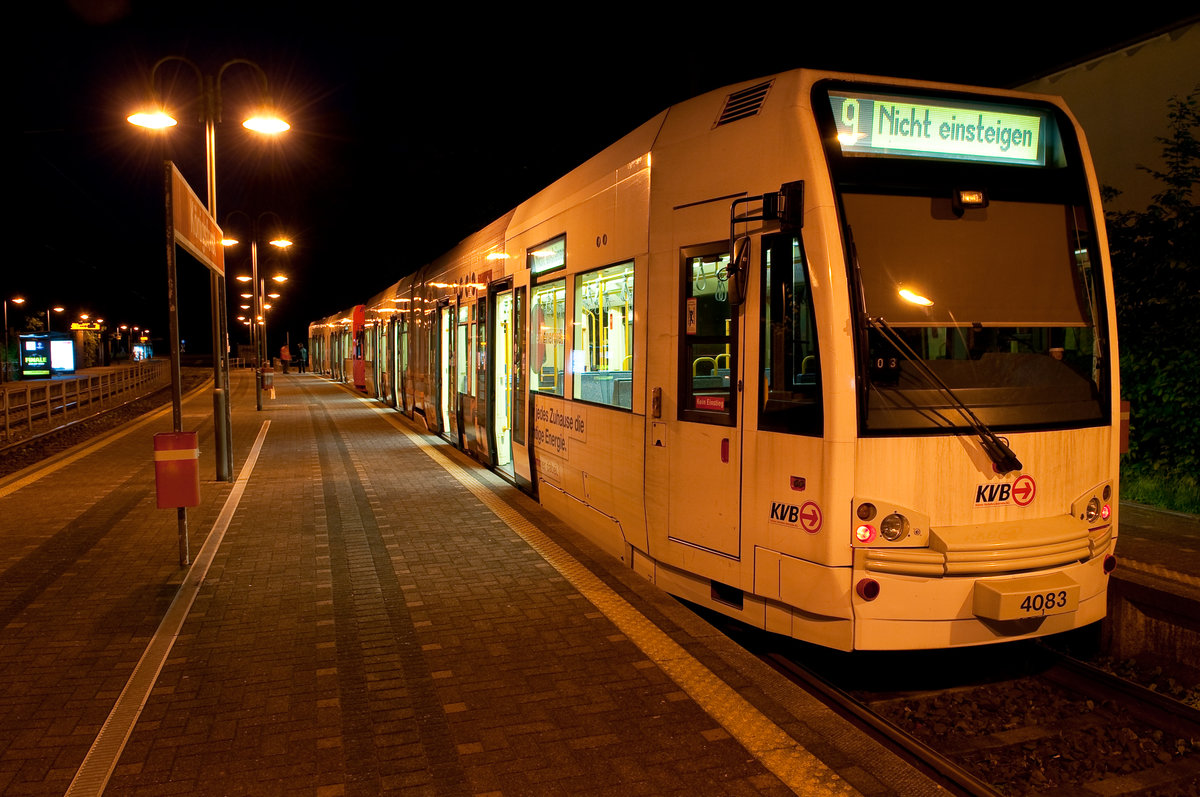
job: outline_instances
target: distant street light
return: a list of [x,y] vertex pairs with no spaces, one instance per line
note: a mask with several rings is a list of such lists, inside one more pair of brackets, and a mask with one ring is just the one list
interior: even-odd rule
[[[262,302],[265,291],[261,286],[258,271],[258,251],[257,246],[260,235],[260,223],[265,217],[272,216],[282,225],[282,221],[278,215],[272,211],[264,211],[254,218],[242,211],[236,209],[226,217],[225,227],[230,227],[233,216],[241,216],[251,223],[251,275],[237,275],[237,281],[251,283],[251,294],[241,294],[241,296],[252,300],[252,307],[242,306],[242,309],[251,309],[251,315],[258,320],[258,324],[249,324],[251,332],[251,343],[255,350],[257,360],[256,377],[256,406],[258,410],[262,409],[263,374],[267,357],[265,327],[265,309],[270,307]],[[282,236],[278,236],[268,242],[272,245],[284,249],[292,245],[292,241]],[[227,247],[239,244],[238,240],[231,236],[221,242]],[[279,275],[273,278],[279,281]]]
[[[8,320],[8,307],[9,299],[5,298],[3,302],[4,312],[3,311],[5,347],[3,375],[3,381],[10,381],[9,371],[11,362],[10,357],[9,325]],[[21,297],[14,297],[10,300],[18,306],[24,304],[26,300]]]

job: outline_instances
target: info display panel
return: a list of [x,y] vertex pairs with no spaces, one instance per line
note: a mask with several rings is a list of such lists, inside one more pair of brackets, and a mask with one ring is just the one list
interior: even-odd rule
[[849,156],[903,157],[971,161],[1011,165],[1045,166],[1047,141],[1051,118],[1049,112],[1038,108],[931,97],[831,90],[828,96],[842,153]]

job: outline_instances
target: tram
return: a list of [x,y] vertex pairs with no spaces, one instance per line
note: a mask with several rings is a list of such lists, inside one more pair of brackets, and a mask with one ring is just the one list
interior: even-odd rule
[[312,371],[325,374],[341,381],[351,382],[357,389],[367,392],[365,347],[369,340],[365,335],[365,305],[357,305],[345,311],[309,324],[309,353]]
[[317,367],[390,405],[534,495],[541,504],[666,592],[768,630],[841,650],[948,648],[1028,638],[1078,628],[1103,618],[1118,526],[1119,391],[1112,283],[1096,179],[1082,132],[1060,98],[944,84],[795,70],[721,89],[670,107],[432,263],[420,266],[359,308],[312,324]]

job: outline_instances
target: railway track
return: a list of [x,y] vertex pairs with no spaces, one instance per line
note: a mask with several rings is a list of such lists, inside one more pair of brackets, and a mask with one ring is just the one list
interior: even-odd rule
[[1200,711],[1033,643],[991,649],[926,653],[846,656],[808,648],[785,651],[759,651],[774,667],[822,695],[834,707],[875,731],[955,793],[977,795],[1136,795],[1147,797],[1200,794]]
[[[83,442],[159,408],[170,401],[171,387],[167,385],[80,418],[69,419],[54,427],[36,432],[0,446],[0,477],[24,468],[49,456]],[[185,393],[207,382],[212,375],[206,369],[185,369],[183,373],[183,389]]]

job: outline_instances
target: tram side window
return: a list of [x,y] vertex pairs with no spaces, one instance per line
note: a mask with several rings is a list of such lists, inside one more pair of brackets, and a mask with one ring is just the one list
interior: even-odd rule
[[561,396],[564,394],[565,316],[565,278],[556,281],[536,286],[531,291],[532,330],[533,336],[530,364],[530,390]]
[[575,332],[572,353],[573,395],[574,399],[630,409],[632,405],[633,313],[633,261],[579,275],[575,280]]
[[803,246],[799,237],[792,235],[777,235],[764,238],[763,255],[762,349],[761,400],[759,411],[759,429],[764,430],[818,436],[823,433],[823,419],[817,330]]
[[725,425],[734,425],[736,405],[736,328],[735,317],[728,293],[727,273],[730,258],[723,244],[683,250],[684,309],[682,313],[679,416],[685,420]]
[[457,327],[455,364],[456,368],[456,378],[459,394],[474,395],[471,362],[471,338],[469,329],[470,307],[464,304],[458,308],[458,323]]

